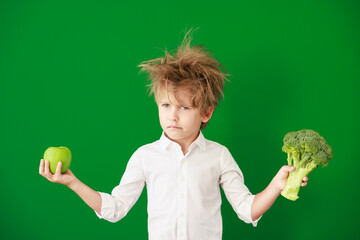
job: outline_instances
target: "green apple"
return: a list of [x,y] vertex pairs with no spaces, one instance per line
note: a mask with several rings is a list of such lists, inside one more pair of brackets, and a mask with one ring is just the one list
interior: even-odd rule
[[57,166],[60,161],[62,162],[61,173],[62,173],[66,172],[69,168],[71,163],[72,157],[70,150],[66,147],[62,146],[58,147],[51,147],[47,148],[44,154],[44,160],[48,160],[50,164],[50,169],[51,173],[55,174]]

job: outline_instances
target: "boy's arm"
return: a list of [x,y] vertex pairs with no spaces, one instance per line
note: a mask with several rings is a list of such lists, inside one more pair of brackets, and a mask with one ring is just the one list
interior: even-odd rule
[[68,169],[65,173],[61,174],[61,167],[62,163],[60,161],[57,167],[55,174],[52,174],[49,169],[49,162],[42,159],[41,160],[39,169],[39,173],[50,181],[55,183],[59,183],[67,186],[71,189],[90,207],[94,210],[101,216],[101,208],[102,202],[100,194],[86,185],[76,178],[74,174]]
[[[295,168],[291,166],[283,166],[272,180],[268,186],[261,192],[255,195],[251,209],[251,214],[253,221],[258,219],[272,206],[274,202],[280,194],[286,184],[287,178],[290,172],[294,171]],[[304,176],[303,182],[300,186],[306,186],[308,178]]]
[[71,185],[67,186],[76,193],[86,204],[100,215],[101,215],[101,210],[102,202],[100,194],[86,185],[76,178],[76,182],[75,180]]

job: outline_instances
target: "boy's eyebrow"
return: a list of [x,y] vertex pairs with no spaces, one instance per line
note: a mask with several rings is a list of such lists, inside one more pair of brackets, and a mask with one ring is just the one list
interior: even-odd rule
[[[192,104],[190,103],[186,104],[188,103],[181,102],[177,102],[179,103],[177,105],[181,106],[192,107]],[[168,103],[173,104],[175,104],[170,102],[170,101],[158,101],[158,104],[170,104]]]

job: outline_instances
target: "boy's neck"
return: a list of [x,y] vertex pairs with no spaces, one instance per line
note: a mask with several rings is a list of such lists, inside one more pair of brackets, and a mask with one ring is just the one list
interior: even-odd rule
[[184,156],[188,153],[190,145],[192,144],[192,142],[186,146],[184,146],[180,144],[181,148],[182,151]]

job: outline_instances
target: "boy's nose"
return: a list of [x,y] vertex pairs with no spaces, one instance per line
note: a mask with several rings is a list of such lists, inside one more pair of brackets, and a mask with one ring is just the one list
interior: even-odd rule
[[173,121],[177,121],[178,119],[178,111],[177,113],[176,109],[172,109],[169,115],[169,120]]

